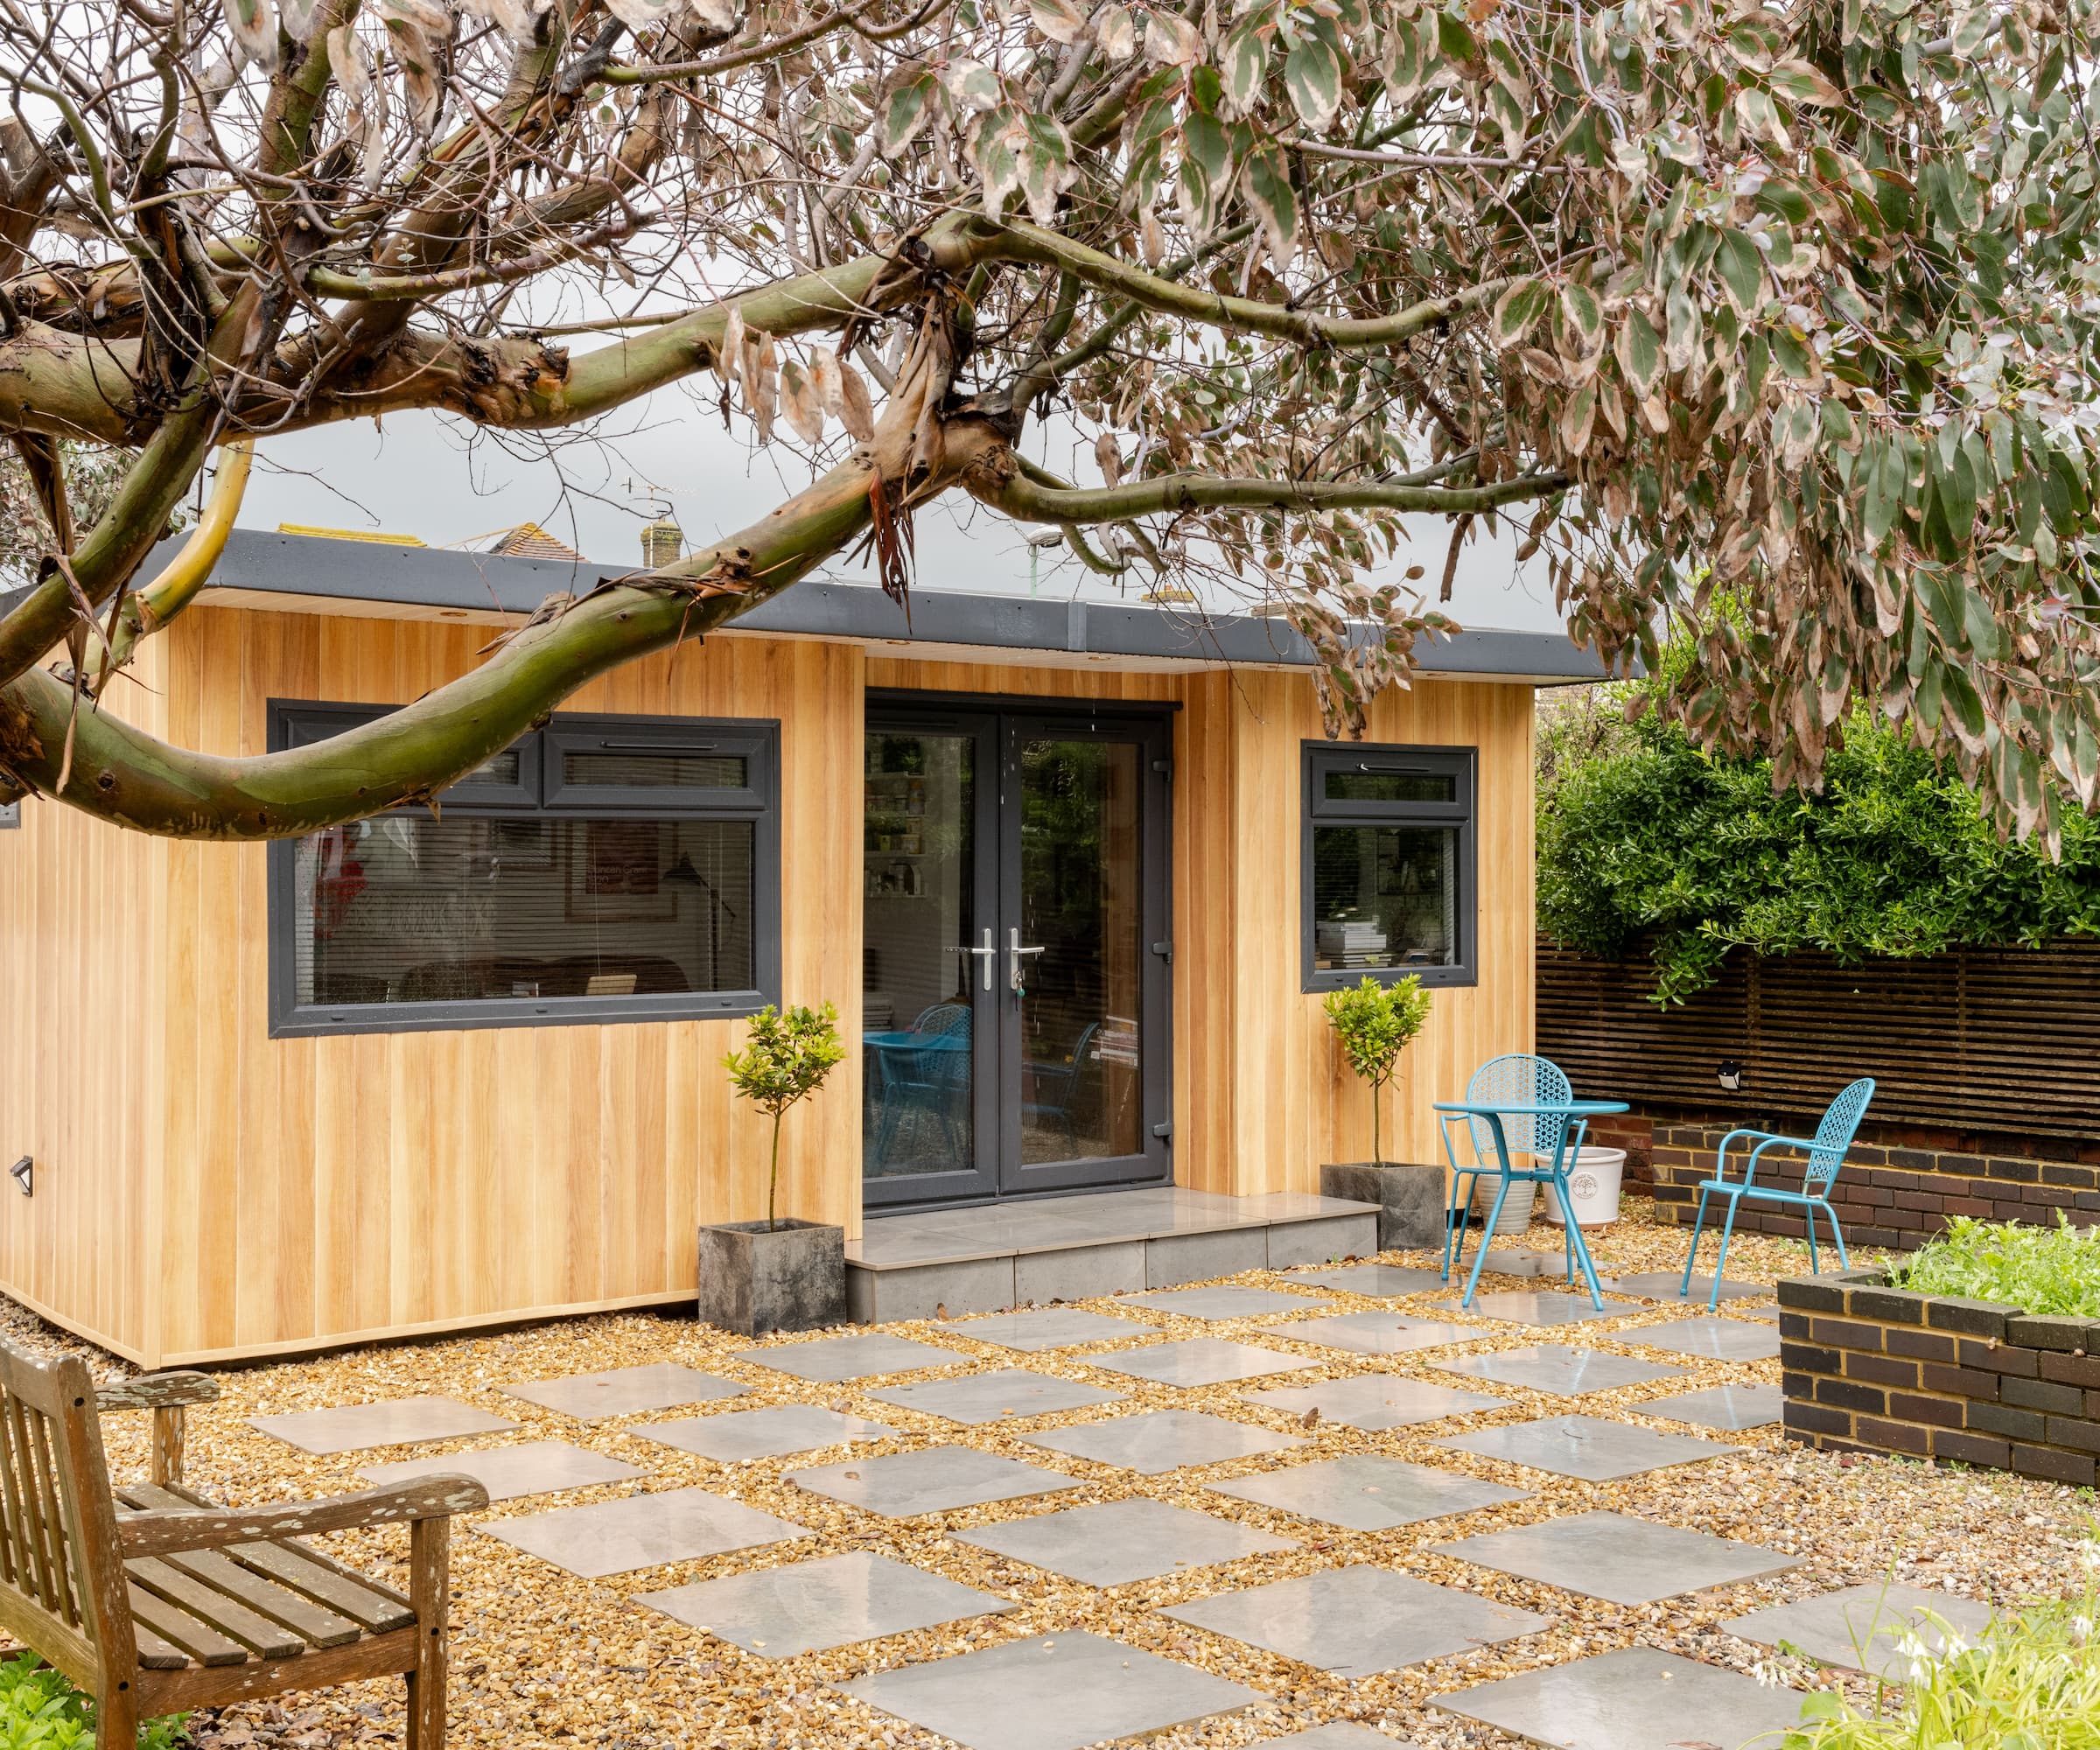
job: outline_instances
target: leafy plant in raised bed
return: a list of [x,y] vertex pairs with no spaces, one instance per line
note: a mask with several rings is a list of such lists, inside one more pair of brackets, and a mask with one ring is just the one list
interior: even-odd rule
[[[2100,1592],[2090,1585],[2082,1600],[2043,1602],[1996,1617],[1971,1648],[1953,1638],[1951,1656],[1935,1659],[1916,1645],[1902,1696],[1885,1718],[1862,1714],[1827,1691],[1809,1698],[1802,1725],[1787,1735],[1784,1750],[2100,1750],[2100,1648],[2094,1644],[2094,1617],[2100,1613]],[[2087,1560],[2092,1564],[2096,1545],[2087,1544]]]
[[2034,1315],[2100,1318],[2100,1228],[2075,1228],[2059,1209],[2055,1228],[1984,1222],[1970,1217],[1952,1217],[1946,1231],[1910,1258],[1892,1267],[1891,1284],[1919,1293],[1985,1300],[2016,1306]]
[[[93,1701],[74,1688],[60,1672],[40,1664],[32,1655],[26,1654],[0,1665],[0,1750],[95,1750]],[[148,1722],[138,1737],[138,1750],[172,1750],[184,1741],[184,1716],[172,1716]],[[106,1750],[129,1750],[129,1746],[112,1746]]]

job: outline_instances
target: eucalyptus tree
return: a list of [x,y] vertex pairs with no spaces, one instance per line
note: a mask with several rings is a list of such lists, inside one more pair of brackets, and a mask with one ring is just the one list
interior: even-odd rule
[[[591,676],[729,620],[864,542],[892,592],[909,588],[914,516],[949,493],[1060,539],[1073,564],[1213,572],[1306,632],[1332,729],[1348,732],[1377,689],[1405,681],[1463,542],[1505,521],[1550,574],[1578,634],[1615,660],[1684,647],[1663,704],[1709,746],[1770,749],[1780,780],[1812,782],[1851,703],[1864,697],[1945,752],[2022,831],[2100,782],[2100,578],[2094,0],[0,0],[0,418],[41,508],[38,580],[0,618],[0,779],[132,828],[202,838],[290,835],[428,794],[497,751]],[[234,760],[165,745],[123,722],[116,677],[188,598],[140,568],[213,453],[320,424],[434,408],[494,430],[584,428],[643,395],[697,377],[753,438],[807,453],[810,484],[683,561],[549,604],[462,679],[326,745]],[[1449,557],[1393,583],[1402,517],[1446,518]],[[97,514],[74,514],[64,457],[113,456],[116,483]],[[1084,480],[1052,472],[1026,441],[1046,419],[1077,428]]]

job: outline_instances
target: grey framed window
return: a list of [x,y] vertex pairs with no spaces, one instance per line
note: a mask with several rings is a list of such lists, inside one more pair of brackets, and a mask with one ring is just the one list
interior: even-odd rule
[[1414,973],[1427,985],[1471,984],[1478,978],[1474,818],[1477,762],[1474,750],[1307,741],[1302,750],[1302,988],[1313,992],[1355,984],[1368,974],[1386,984]]
[[[779,728],[772,722],[558,715],[438,794],[436,808],[413,805],[269,847],[270,1016],[272,1036],[739,1017],[777,999],[780,972]],[[268,733],[272,751],[311,745],[386,714],[379,708],[271,700]]]

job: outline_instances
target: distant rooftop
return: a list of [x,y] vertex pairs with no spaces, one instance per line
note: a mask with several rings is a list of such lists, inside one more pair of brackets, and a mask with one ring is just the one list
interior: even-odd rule
[[[1129,668],[1300,668],[1314,661],[1306,641],[1282,619],[1256,613],[1208,613],[1184,603],[1116,602],[984,594],[924,585],[913,592],[908,613],[872,584],[810,578],[746,613],[717,635],[806,636],[858,644],[886,654],[1074,667],[1092,663]],[[533,612],[550,596],[581,593],[639,569],[562,558],[427,548],[414,541],[235,529],[201,599],[227,606],[378,617],[507,623]],[[1428,674],[1505,678],[1553,685],[1606,678],[1600,659],[1560,634],[1477,629],[1419,645],[1420,667]],[[149,574],[174,553],[172,542],[146,562]]]

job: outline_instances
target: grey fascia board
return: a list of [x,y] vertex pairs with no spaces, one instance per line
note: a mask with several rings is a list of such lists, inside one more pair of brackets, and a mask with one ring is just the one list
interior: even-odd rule
[[[1257,615],[1205,616],[1169,607],[923,590],[912,595],[909,613],[872,584],[839,583],[810,578],[736,620],[735,632],[1188,662],[1207,666],[1310,667],[1314,656],[1305,639],[1281,620]],[[550,595],[582,592],[630,572],[598,564],[492,556],[235,529],[209,582],[213,587],[309,598],[399,605],[430,610],[529,614]],[[1606,669],[1596,654],[1555,634],[1480,630],[1420,642],[1417,654],[1425,672],[1564,682],[1604,680]],[[156,550],[143,570],[149,577],[178,550],[173,540]]]

